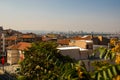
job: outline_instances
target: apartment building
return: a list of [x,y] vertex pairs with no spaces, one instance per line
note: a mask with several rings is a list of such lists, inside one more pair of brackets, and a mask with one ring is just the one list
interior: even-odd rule
[[10,29],[8,29],[4,30],[3,27],[0,27],[0,54],[3,54],[0,56],[7,56],[5,55],[6,51],[6,47],[8,47],[10,45],[15,44],[16,39],[17,41],[16,35],[20,35],[21,33],[21,32]]

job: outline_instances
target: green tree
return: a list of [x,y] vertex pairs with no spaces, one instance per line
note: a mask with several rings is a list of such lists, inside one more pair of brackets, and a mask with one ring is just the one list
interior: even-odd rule
[[[25,54],[25,59],[20,63],[21,65],[21,75],[25,75],[26,79],[28,80],[32,79],[33,80],[42,80],[42,79],[46,80],[50,79],[53,80],[60,79],[63,74],[64,72],[65,74],[66,70],[69,70],[69,72],[72,68],[74,72],[75,68],[74,70],[72,66],[72,65],[74,61],[75,60],[73,60],[67,56],[62,56],[58,51],[56,48],[57,46],[57,44],[52,42],[42,42],[40,43],[34,43],[29,49],[25,51],[24,56]],[[74,76],[75,74],[74,75],[70,73],[71,75],[72,76],[67,75],[63,77],[63,78],[67,76],[69,78],[73,78],[77,76]],[[69,67],[67,66],[64,65],[69,65]]]
[[[40,43],[34,43],[32,46],[32,47],[25,51],[24,56],[25,54],[25,59],[20,63],[21,65],[21,74],[19,78],[19,80],[23,80],[21,79],[28,80],[62,80],[112,80],[115,76],[119,75],[120,71],[120,65],[118,64],[110,64],[103,62],[105,63],[100,62],[96,62],[95,65],[97,65],[98,68],[93,71],[89,72],[87,70],[85,67],[85,66],[84,62],[80,61],[78,62],[70,58],[71,57],[61,55],[57,49],[56,50],[57,45],[56,43],[50,42],[42,42]],[[109,60],[114,60],[115,54],[111,50],[101,47],[100,48],[95,51],[98,51],[100,54],[99,58]]]
[[99,80],[111,80],[115,77],[119,75],[120,75],[120,65],[118,64],[111,64],[106,62],[105,60],[111,60],[111,61],[115,60],[116,53],[111,51],[112,50],[102,47],[98,48],[96,51],[97,53],[97,50],[100,54],[99,57],[101,58],[99,59],[104,59],[104,61],[100,62],[96,61],[94,64],[95,67],[96,65],[96,70],[94,71],[92,76],[90,76],[94,79]]

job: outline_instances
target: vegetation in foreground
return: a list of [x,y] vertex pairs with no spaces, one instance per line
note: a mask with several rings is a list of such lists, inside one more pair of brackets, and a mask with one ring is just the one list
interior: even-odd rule
[[[67,56],[62,56],[56,48],[57,46],[57,44],[52,42],[42,42],[40,43],[34,43],[32,46],[32,47],[25,51],[24,56],[25,54],[25,59],[20,63],[21,67],[20,72],[18,76],[18,80],[52,80],[111,80],[115,77],[117,77],[120,73],[120,65],[118,64],[111,64],[104,62],[105,63],[100,62],[96,62],[92,64],[95,66],[95,70],[89,73],[85,67],[85,66],[84,62],[80,61],[78,62],[72,59]],[[98,48],[100,49],[96,50],[100,52],[100,58],[108,59],[113,60],[115,59],[115,53],[112,52],[112,51],[105,48]],[[102,66],[99,66],[100,65]]]

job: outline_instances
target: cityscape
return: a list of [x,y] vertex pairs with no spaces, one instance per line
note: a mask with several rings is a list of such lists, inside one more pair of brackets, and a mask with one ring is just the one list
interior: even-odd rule
[[5,1],[0,1],[0,8],[1,12],[0,17],[0,80],[120,80],[120,1],[118,0],[60,0],[34,0],[36,1],[28,0],[13,0],[9,1],[7,0]]

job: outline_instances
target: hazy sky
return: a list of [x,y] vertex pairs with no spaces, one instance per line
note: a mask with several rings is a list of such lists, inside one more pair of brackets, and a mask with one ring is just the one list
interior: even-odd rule
[[86,31],[105,32],[113,32],[120,31],[120,0],[0,0],[0,25],[4,27],[4,29],[8,29],[9,28],[17,30],[37,30],[56,31],[82,31],[80,30]]

